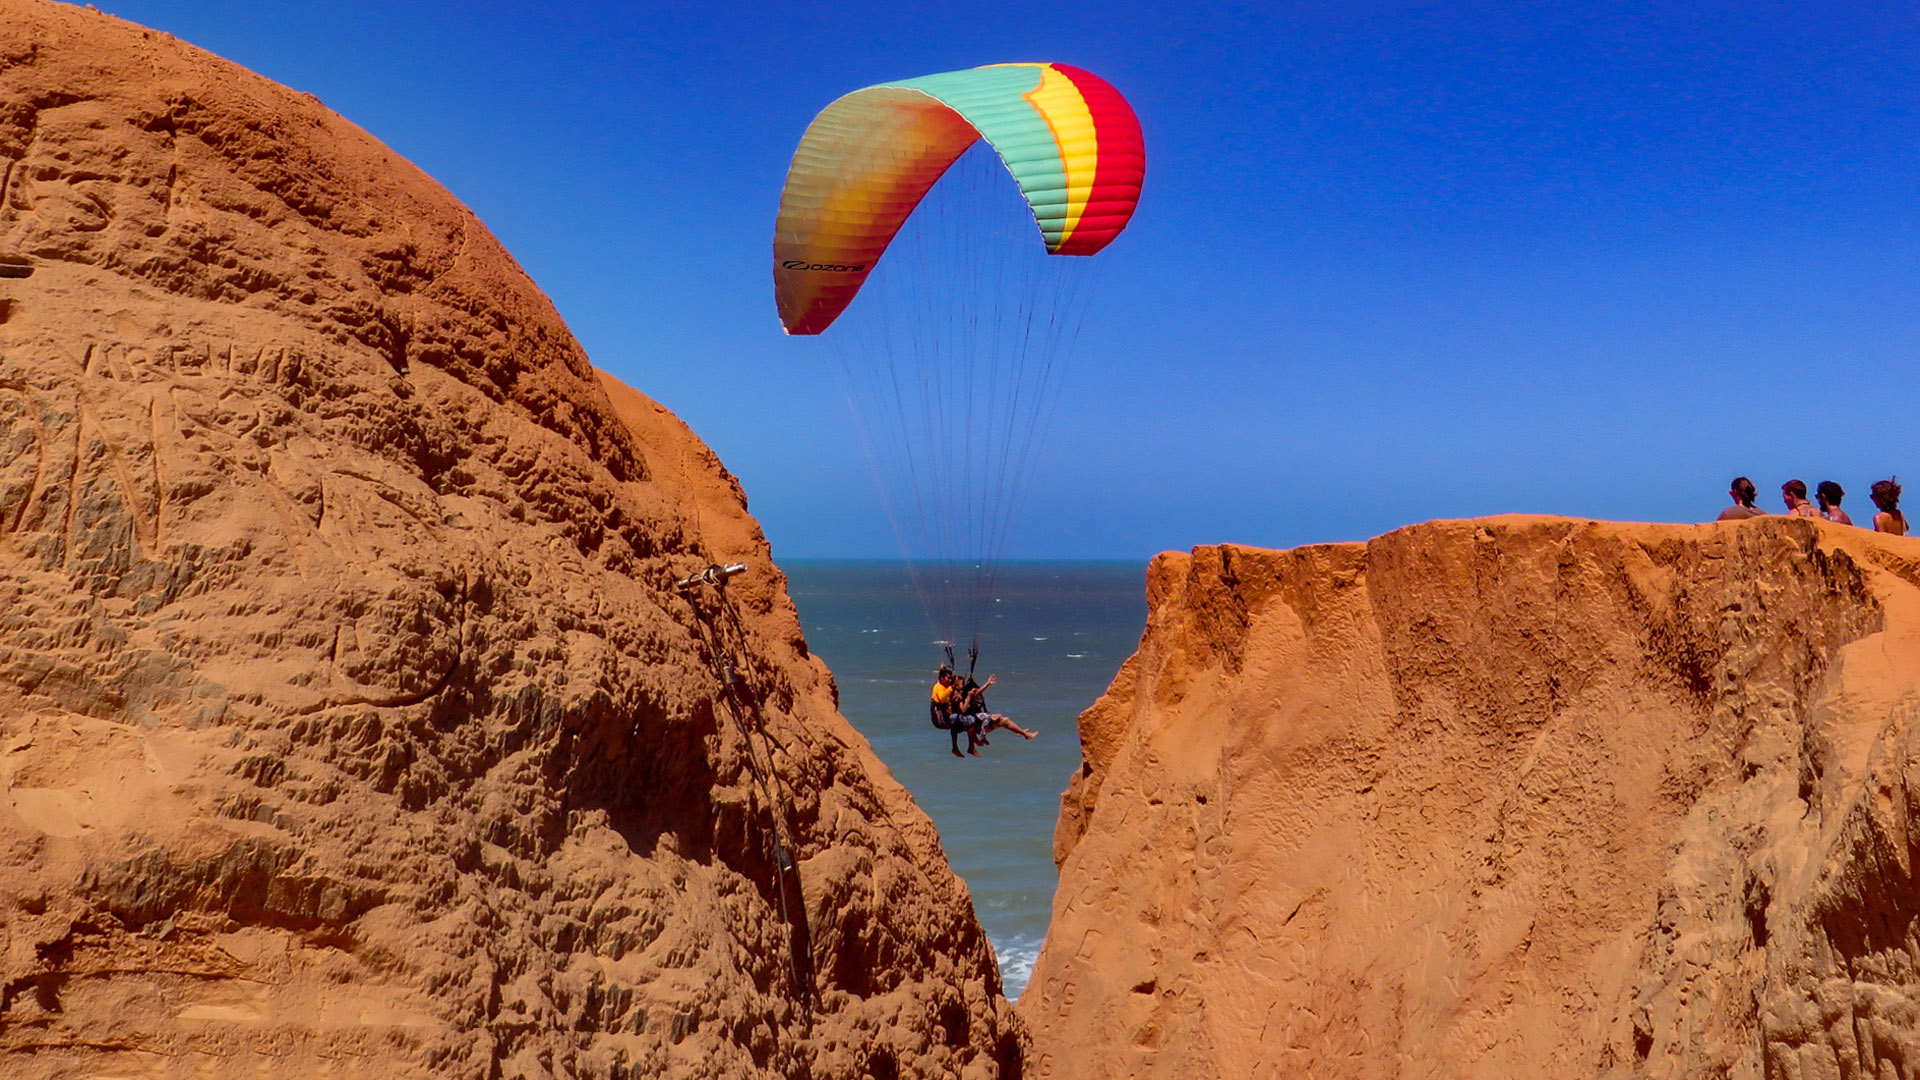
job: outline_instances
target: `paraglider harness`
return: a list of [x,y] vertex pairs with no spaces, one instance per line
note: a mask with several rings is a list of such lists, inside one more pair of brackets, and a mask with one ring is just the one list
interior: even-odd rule
[[955,675],[952,694],[945,703],[935,700],[929,700],[930,720],[935,729],[951,732],[970,729],[978,722],[974,717],[958,712],[963,700],[963,685],[973,684],[978,654],[977,639],[968,651],[969,667],[964,682],[958,677],[952,644],[943,646],[948,663],[944,669]]

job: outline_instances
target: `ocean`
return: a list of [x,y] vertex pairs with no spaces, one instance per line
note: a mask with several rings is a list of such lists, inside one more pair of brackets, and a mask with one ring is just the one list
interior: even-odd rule
[[1019,562],[1002,564],[981,641],[980,678],[995,672],[1000,680],[987,696],[992,709],[1039,733],[1031,742],[1005,731],[995,733],[979,759],[950,756],[948,735],[929,724],[927,699],[936,669],[944,659],[934,630],[921,610],[905,566],[897,561],[782,561],[809,646],[836,674],[842,712],[935,823],[950,863],[970,887],[977,914],[992,943],[1009,998],[1024,990],[1049,922],[1057,874],[1052,859],[1052,836],[1062,791],[1081,762],[1076,717],[1099,696],[1136,646],[1145,624],[1144,564],[1116,562]]

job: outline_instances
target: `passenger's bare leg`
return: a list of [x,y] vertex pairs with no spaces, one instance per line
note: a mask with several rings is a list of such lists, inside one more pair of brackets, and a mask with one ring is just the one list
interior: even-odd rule
[[996,715],[990,727],[1004,728],[1026,739],[1033,739],[1039,732],[1026,729],[1017,724],[1008,717],[1003,715]]

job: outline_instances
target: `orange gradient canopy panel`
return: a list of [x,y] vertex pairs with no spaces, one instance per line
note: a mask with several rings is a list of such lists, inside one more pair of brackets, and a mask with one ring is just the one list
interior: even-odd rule
[[1144,176],[1144,145],[1137,119],[1124,99],[1107,82],[1078,68],[1048,62],[987,66],[872,86],[840,97],[813,119],[796,152],[782,194],[774,245],[775,302],[787,334],[818,335],[846,309],[906,219],[948,167],[977,140],[985,138],[1015,179],[1030,207],[1049,254],[1092,256],[1122,232],[1135,209]]

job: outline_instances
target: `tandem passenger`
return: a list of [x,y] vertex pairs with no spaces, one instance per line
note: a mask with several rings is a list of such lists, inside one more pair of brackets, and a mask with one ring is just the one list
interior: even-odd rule
[[988,744],[987,735],[995,730],[1006,729],[1030,741],[1038,732],[1023,728],[1006,715],[989,712],[985,698],[985,691],[996,683],[998,676],[990,674],[985,684],[976,683],[972,677],[968,678],[961,688],[959,710],[973,719],[979,733],[978,742],[983,745]]

